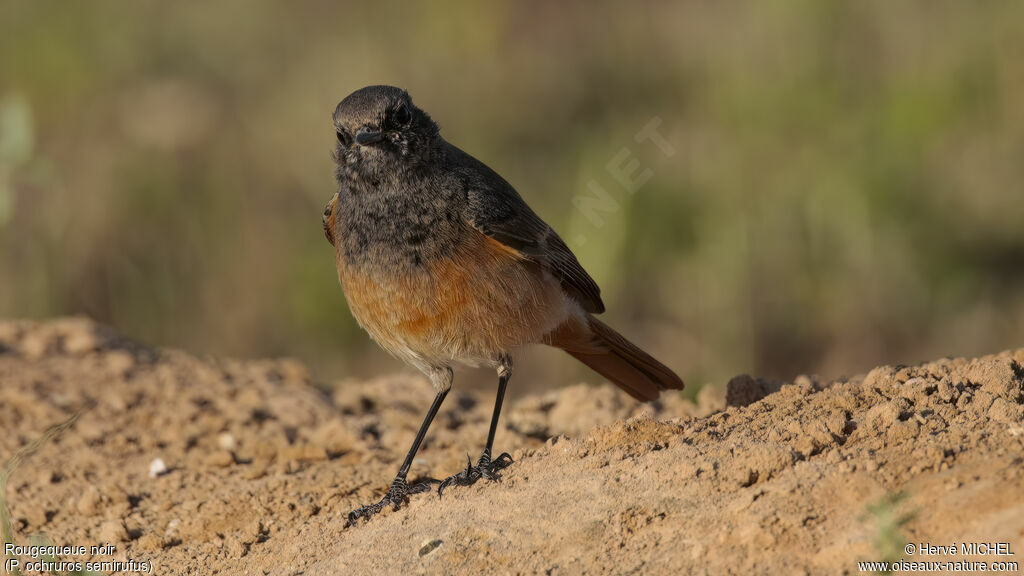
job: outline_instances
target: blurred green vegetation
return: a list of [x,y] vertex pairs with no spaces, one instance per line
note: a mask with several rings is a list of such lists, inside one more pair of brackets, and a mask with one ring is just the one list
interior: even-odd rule
[[[499,171],[569,242],[605,291],[609,323],[654,352],[695,385],[747,371],[784,378],[806,370],[832,377],[887,363],[990,352],[1024,343],[1024,3],[770,1],[744,4],[704,2],[440,3],[240,2],[197,3],[15,0],[0,5],[0,315],[11,317],[85,313],[151,343],[240,356],[295,355],[330,377],[396,368],[360,331],[348,314],[319,221],[322,207],[333,192],[331,111],[342,96],[369,83],[402,85],[441,125],[444,136]],[[632,195],[619,185],[606,167],[623,148],[652,178]],[[554,353],[532,353],[533,380],[556,381],[585,375]],[[590,182],[600,184],[618,208],[600,212],[600,227],[574,206],[574,197],[593,197]],[[655,117],[676,152],[672,157],[633,136]]]

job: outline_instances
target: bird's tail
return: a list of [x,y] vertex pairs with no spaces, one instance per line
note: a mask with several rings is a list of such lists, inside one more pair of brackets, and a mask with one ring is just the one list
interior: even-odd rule
[[642,401],[652,401],[658,398],[662,389],[682,390],[685,384],[673,371],[606,325],[587,313],[585,323],[573,318],[551,333],[546,340],[548,344],[562,349],[621,388],[635,398]]

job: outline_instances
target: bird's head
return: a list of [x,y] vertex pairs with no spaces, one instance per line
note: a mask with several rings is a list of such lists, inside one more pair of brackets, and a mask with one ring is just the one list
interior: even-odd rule
[[365,87],[354,92],[341,101],[334,112],[333,121],[338,141],[335,153],[335,160],[339,166],[339,173],[351,171],[366,175],[381,175],[391,172],[413,169],[424,164],[430,159],[439,136],[439,128],[426,113],[415,106],[407,92],[399,88],[381,85]]

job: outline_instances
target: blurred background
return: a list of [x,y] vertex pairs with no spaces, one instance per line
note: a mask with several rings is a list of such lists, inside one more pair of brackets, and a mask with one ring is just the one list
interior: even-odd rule
[[[988,353],[1024,344],[1024,3],[775,1],[750,3],[446,2],[440,3],[242,2],[197,3],[19,0],[0,3],[0,316],[37,318],[85,313],[147,343],[218,355],[299,357],[322,382],[403,369],[363,335],[347,311],[320,223],[321,209],[333,193],[331,112],[342,97],[365,84],[399,84],[440,123],[444,136],[497,170],[560,232],[604,290],[608,322],[671,365],[692,385],[723,382],[741,372],[788,379],[799,373],[852,375],[879,364]],[[554,350],[526,353],[518,390],[599,378]],[[653,121],[665,142],[634,137]],[[623,169],[644,182],[630,190],[620,182]],[[491,374],[475,374],[467,380],[493,386]]]

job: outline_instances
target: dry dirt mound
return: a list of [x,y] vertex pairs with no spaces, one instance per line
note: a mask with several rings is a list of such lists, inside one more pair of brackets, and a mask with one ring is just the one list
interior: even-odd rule
[[[31,455],[11,476],[6,493],[18,543],[39,532],[58,545],[116,544],[116,558],[154,561],[156,574],[467,574],[856,573],[856,561],[900,556],[904,543],[1008,542],[1024,564],[1024,349],[974,360],[943,360],[915,367],[880,367],[861,377],[825,384],[803,376],[790,385],[740,377],[729,384],[728,403],[704,393],[699,407],[673,396],[654,406],[641,406],[611,387],[574,386],[511,403],[496,442],[517,459],[500,482],[413,497],[410,507],[344,530],[348,510],[378,498],[389,482],[432,396],[429,385],[414,376],[341,383],[332,395],[315,388],[302,365],[291,361],[225,361],[138,346],[83,319],[42,323],[0,323],[0,461],[8,460],[52,426],[85,409],[69,429]],[[455,390],[436,421],[411,476],[443,477],[458,470],[484,441],[492,397]],[[151,465],[159,457],[167,470],[151,478]]]

